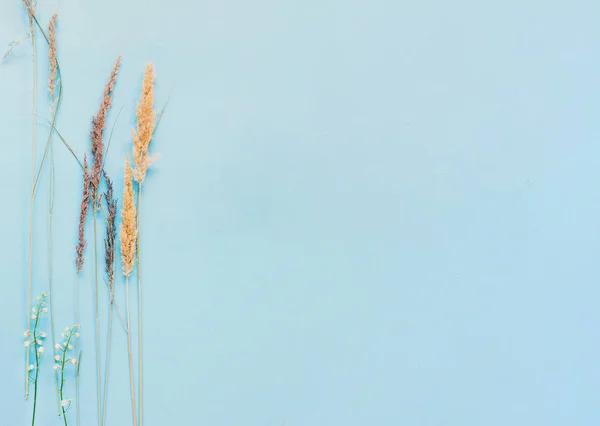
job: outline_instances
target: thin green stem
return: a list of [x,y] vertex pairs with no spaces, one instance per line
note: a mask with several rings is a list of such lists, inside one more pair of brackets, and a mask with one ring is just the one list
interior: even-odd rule
[[76,325],[70,329],[68,338],[65,346],[62,350],[63,354],[62,356],[61,369],[60,367],[61,373],[61,383],[60,388],[57,394],[59,394],[59,399],[61,402],[60,404],[62,412],[64,424],[66,426],[68,426],[65,406],[62,403],[64,399],[63,391],[65,382],[66,381],[65,376],[65,370],[67,361],[66,358],[67,351],[69,350],[69,346],[76,328]]
[[137,214],[137,220],[138,230],[136,242],[137,246],[137,255],[138,259],[137,266],[138,294],[138,359],[139,401],[139,426],[142,426],[143,422],[143,339],[143,325],[142,302],[141,268],[140,233],[141,228],[140,223],[140,214],[142,198],[142,182],[139,183]]
[[[33,405],[32,422],[32,426],[34,426],[35,422],[37,403],[37,391],[38,387],[39,369],[39,354],[37,348],[37,342],[34,345],[36,364],[36,370],[34,384],[34,400]],[[37,341],[37,337],[34,331],[34,341]],[[36,321],[36,329],[37,327],[37,319]],[[29,379],[29,373],[28,376]]]
[[[35,422],[36,413],[37,405],[37,395],[39,372],[39,362],[38,341],[37,330],[41,313],[41,303],[38,303],[36,313],[36,315],[33,332],[33,347],[35,355],[35,362],[36,360],[35,370],[36,370],[34,382],[34,397],[32,419],[32,426],[34,426]],[[28,381],[29,379],[29,365],[27,366],[28,374]],[[28,310],[29,316],[31,320],[31,315]],[[30,352],[30,348],[28,346],[28,352]]]
[[79,398],[79,379],[80,369],[82,358],[82,351],[79,352],[77,367],[76,374],[76,383],[75,381],[76,389],[76,408],[77,426],[80,426],[80,415],[79,402],[78,404]]

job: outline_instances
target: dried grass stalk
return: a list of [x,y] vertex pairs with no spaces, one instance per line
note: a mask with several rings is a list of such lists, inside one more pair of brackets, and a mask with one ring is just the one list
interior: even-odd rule
[[92,153],[94,160],[91,172],[91,180],[92,192],[96,197],[102,172],[104,151],[103,134],[106,123],[106,117],[112,103],[112,96],[121,60],[121,55],[117,59],[105,88],[103,98],[97,114],[92,117],[92,129],[90,133],[92,144]]
[[[35,181],[35,158],[37,103],[37,66],[36,43],[34,21],[36,6],[35,0],[22,0],[24,6],[28,14],[33,63],[32,64],[33,77],[32,90],[32,127],[31,160],[32,186],[30,198],[30,215],[29,238],[29,266],[27,296],[28,301],[26,309],[27,317],[27,329],[31,329],[31,316],[29,312],[31,308],[32,300],[33,278],[33,225],[34,203]],[[30,351],[26,351],[25,374],[25,400],[29,395],[29,373],[28,368],[30,364]]]
[[78,243],[76,247],[76,263],[77,273],[81,272],[84,262],[84,253],[87,243],[85,239],[85,222],[86,220],[92,193],[90,187],[91,184],[90,179],[90,173],[87,161],[87,155],[84,153],[83,172],[83,191],[82,200],[80,206],[80,212],[78,234]]
[[49,56],[50,74],[48,82],[51,102],[51,112],[54,108],[56,93],[56,89],[58,82],[58,73],[57,50],[56,25],[57,23],[58,15],[55,13],[50,21],[48,30]]
[[121,245],[122,267],[123,272],[126,277],[126,298],[127,338],[129,365],[129,372],[133,426],[138,426],[135,397],[135,387],[133,375],[133,355],[131,341],[131,326],[129,296],[129,277],[133,269],[136,253],[137,231],[137,215],[134,196],[132,173],[129,156],[127,156],[125,161],[124,180],[123,203],[123,208],[121,212],[122,222],[120,226],[120,239]]
[[116,228],[116,224],[117,202],[113,196],[113,184],[112,182],[105,172],[103,172],[107,187],[104,197],[107,208],[106,227],[105,250],[105,269],[110,293],[112,298],[114,282],[114,268],[115,250]]
[[125,163],[123,202],[123,208],[121,212],[122,222],[120,228],[120,235],[122,262],[122,269],[125,276],[129,277],[133,269],[136,252],[137,224],[132,175],[132,170],[129,157],[127,157]]
[[145,70],[140,101],[137,106],[136,116],[137,120],[137,129],[133,129],[133,158],[135,166],[134,174],[134,178],[140,185],[144,181],[148,167],[152,163],[152,159],[149,155],[149,147],[152,139],[156,117],[156,113],[153,108],[154,102],[154,82],[155,76],[153,64],[148,63]]

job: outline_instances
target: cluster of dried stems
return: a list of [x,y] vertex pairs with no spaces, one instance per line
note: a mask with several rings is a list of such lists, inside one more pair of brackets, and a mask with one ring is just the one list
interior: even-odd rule
[[[60,68],[57,56],[57,33],[58,15],[54,12],[45,33],[36,16],[37,4],[35,0],[21,0],[29,16],[30,32],[27,38],[31,39],[33,59],[32,166],[32,185],[30,209],[28,305],[31,306],[33,259],[33,231],[34,197],[44,162],[48,156],[50,162],[49,247],[49,294],[53,347],[59,347],[55,344],[52,302],[52,217],[54,186],[54,175],[52,135],[56,132],[81,166],[83,173],[83,186],[80,206],[75,257],[76,282],[75,291],[75,323],[79,325],[79,276],[83,270],[87,243],[85,235],[86,222],[91,206],[94,223],[94,244],[96,340],[97,396],[98,404],[98,425],[103,426],[106,421],[106,407],[112,326],[113,306],[118,309],[127,336],[132,414],[134,426],[143,426],[143,386],[142,297],[140,248],[140,211],[142,195],[142,186],[153,158],[149,153],[150,144],[160,118],[154,108],[154,66],[148,62],[144,73],[141,96],[136,109],[137,124],[133,131],[133,168],[128,155],[125,161],[124,175],[123,208],[121,212],[120,236],[122,271],[125,278],[127,311],[125,320],[120,312],[114,293],[117,237],[117,201],[114,197],[114,185],[104,169],[106,151],[104,136],[107,117],[111,106],[121,60],[121,55],[117,58],[104,89],[103,96],[97,113],[92,116],[92,126],[90,132],[92,163],[88,164],[88,155],[84,154],[82,162],[57,130],[55,126],[61,99],[62,87]],[[36,142],[36,88],[37,74],[35,36],[36,29],[40,31],[48,45],[49,76],[48,85],[50,104],[51,125],[45,151],[36,176],[35,152]],[[109,297],[109,318],[103,402],[101,398],[98,267],[96,217],[98,211],[102,211],[106,224],[106,236],[104,240],[106,281]],[[129,294],[129,279],[137,261],[138,319],[138,398],[136,398],[133,364]],[[79,365],[77,366],[76,389],[77,424],[79,425]],[[59,417],[62,413],[65,426],[67,421],[64,401],[59,400]],[[62,399],[64,382],[59,386],[56,374],[57,396]],[[26,374],[26,397],[29,392],[29,370]],[[106,186],[105,193],[98,192],[103,180]],[[28,312],[27,330],[31,330],[31,317]],[[137,199],[134,187],[134,179],[137,184]],[[25,365],[29,367],[29,350]],[[104,198],[106,208],[101,207]],[[81,360],[81,351],[76,359]]]

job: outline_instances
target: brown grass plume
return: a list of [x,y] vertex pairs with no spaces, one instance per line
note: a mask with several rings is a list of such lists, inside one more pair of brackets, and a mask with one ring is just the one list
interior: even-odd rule
[[78,235],[78,243],[76,249],[76,266],[78,274],[82,270],[84,262],[84,252],[87,243],[85,239],[85,223],[92,194],[90,188],[91,184],[90,179],[90,173],[87,161],[87,155],[84,154],[83,171],[84,169],[83,180],[83,193],[80,208],[80,213]]
[[103,138],[103,132],[106,125],[106,117],[112,103],[112,95],[116,81],[117,75],[121,60],[121,55],[117,59],[105,88],[103,98],[97,114],[92,117],[92,129],[90,133],[92,144],[92,152],[94,160],[91,172],[91,178],[92,194],[97,194],[103,166],[104,147]]

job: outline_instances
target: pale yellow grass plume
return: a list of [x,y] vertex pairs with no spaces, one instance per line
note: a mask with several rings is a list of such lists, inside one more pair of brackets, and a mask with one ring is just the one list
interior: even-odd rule
[[136,237],[137,233],[136,210],[134,199],[134,194],[132,176],[132,170],[129,157],[127,157],[125,163],[123,202],[123,207],[121,212],[122,222],[120,228],[120,234],[122,261],[122,268],[124,275],[128,277],[132,271],[135,259],[136,249]]
[[147,169],[153,160],[149,155],[149,147],[152,137],[155,125],[156,113],[153,108],[154,102],[154,82],[155,76],[153,64],[148,63],[145,70],[140,100],[137,106],[136,116],[137,118],[137,129],[133,129],[133,139],[134,143],[133,150],[133,158],[135,166],[133,173],[134,179],[141,184],[145,178]]

